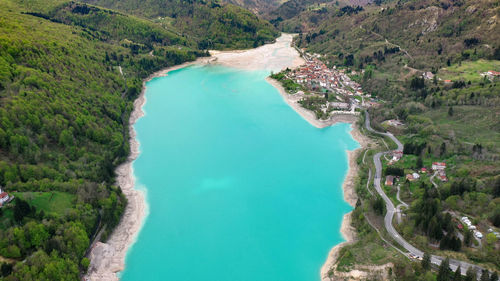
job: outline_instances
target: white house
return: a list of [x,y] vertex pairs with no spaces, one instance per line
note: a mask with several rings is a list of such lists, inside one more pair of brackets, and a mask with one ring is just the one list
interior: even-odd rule
[[424,74],[422,75],[425,79],[430,80],[434,78],[434,74],[431,72],[424,72],[426,73],[422,73]]

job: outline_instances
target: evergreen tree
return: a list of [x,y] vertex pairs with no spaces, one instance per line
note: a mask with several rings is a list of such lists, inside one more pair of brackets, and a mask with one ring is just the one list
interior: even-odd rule
[[470,246],[472,241],[472,232],[470,231],[466,231],[465,234],[464,239],[464,243],[466,246]]
[[356,207],[357,208],[361,206],[362,204],[361,200],[360,199],[359,197],[356,202],[355,208]]
[[439,267],[437,278],[437,281],[449,281],[451,278],[451,272],[452,272],[449,266],[449,259],[448,257],[443,261],[442,261]]
[[419,156],[417,160],[416,165],[417,169],[419,169],[423,167],[423,163],[422,156]]
[[451,118],[452,115],[453,117],[454,111],[452,106],[450,106],[448,110],[448,114]]
[[490,277],[490,281],[498,281],[499,279],[498,274],[495,270],[495,273],[494,271]]
[[431,258],[428,252],[424,252],[423,258],[421,263],[422,267],[425,271],[429,270],[431,267]]
[[443,156],[446,152],[446,144],[447,143],[443,142],[440,149],[440,156]]
[[19,222],[26,216],[30,213],[32,209],[29,204],[25,201],[17,197],[16,197],[14,201],[15,202],[14,209],[14,219]]
[[464,279],[464,281],[474,281],[478,278],[476,278],[476,273],[475,269],[474,269],[471,267],[469,267],[466,273],[466,275]]
[[453,281],[461,281],[462,279],[461,271],[461,267],[459,265],[458,267],[454,274]]
[[2,263],[1,268],[0,266],[0,271],[3,277],[4,275],[4,277],[10,275],[12,271],[13,266],[11,265],[13,264],[6,263]]
[[490,279],[490,275],[488,270],[484,269],[483,268],[481,275],[480,281],[489,281]]

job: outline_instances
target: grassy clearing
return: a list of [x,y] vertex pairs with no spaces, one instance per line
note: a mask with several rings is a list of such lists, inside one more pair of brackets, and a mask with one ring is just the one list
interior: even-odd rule
[[430,118],[433,122],[440,134],[456,140],[470,144],[480,144],[494,151],[498,150],[498,143],[500,143],[500,129],[498,120],[500,116],[497,108],[493,107],[467,106],[453,106],[454,113],[452,117],[448,116],[448,108],[442,108],[425,112],[423,116]]
[[347,246],[342,249],[338,260],[337,270],[340,271],[347,272],[354,269],[354,265],[381,265],[398,260],[405,261],[405,258],[398,252],[391,247],[382,242],[375,232],[371,232],[364,237],[353,244]]
[[496,60],[488,60],[480,59],[475,61],[465,61],[459,64],[454,64],[449,67],[443,68],[439,70],[437,74],[440,79],[446,80],[450,80],[454,81],[461,80],[465,81],[478,82],[484,78],[479,74],[491,70],[500,71],[500,61]]
[[75,199],[75,195],[67,193],[61,192],[16,192],[18,193],[13,193],[13,195],[27,201],[30,204],[36,207],[37,210],[42,210],[46,213],[52,213],[63,214],[67,209],[71,209],[73,205],[72,203]]

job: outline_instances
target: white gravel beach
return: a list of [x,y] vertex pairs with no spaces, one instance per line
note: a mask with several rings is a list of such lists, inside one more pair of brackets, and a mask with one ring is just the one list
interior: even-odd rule
[[134,109],[131,114],[129,121],[130,146],[131,152],[126,162],[117,167],[116,171],[117,181],[128,201],[125,211],[119,224],[105,243],[101,242],[96,242],[89,253],[90,263],[87,273],[83,279],[91,281],[104,280],[108,281],[119,280],[117,273],[124,269],[126,253],[135,240],[147,215],[148,208],[145,200],[146,196],[145,191],[134,189],[135,181],[132,164],[139,154],[139,143],[136,139],[136,133],[133,126],[138,119],[145,115],[141,107],[146,103],[145,92],[145,83],[153,78],[167,75],[171,71],[185,67],[194,64],[203,63],[207,63],[210,58],[202,58],[196,61],[187,63],[164,69],[151,75],[143,83],[143,88],[141,94],[134,102]]

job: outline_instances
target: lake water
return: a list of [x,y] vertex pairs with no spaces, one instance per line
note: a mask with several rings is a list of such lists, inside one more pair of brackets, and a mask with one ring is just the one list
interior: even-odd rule
[[340,230],[343,215],[352,209],[343,199],[342,184],[348,168],[346,150],[354,150],[359,145],[349,134],[350,124],[340,124],[319,130],[305,121],[284,102],[276,89],[265,81],[266,71],[243,71],[217,66],[193,66],[172,72],[166,77],[156,78],[147,83],[145,114],[135,125],[141,153],[133,165],[137,188],[146,188],[149,213],[137,241],[128,252],[125,271],[121,273],[122,280],[221,281],[304,281],[319,280],[320,269],[332,247],[343,241]]

